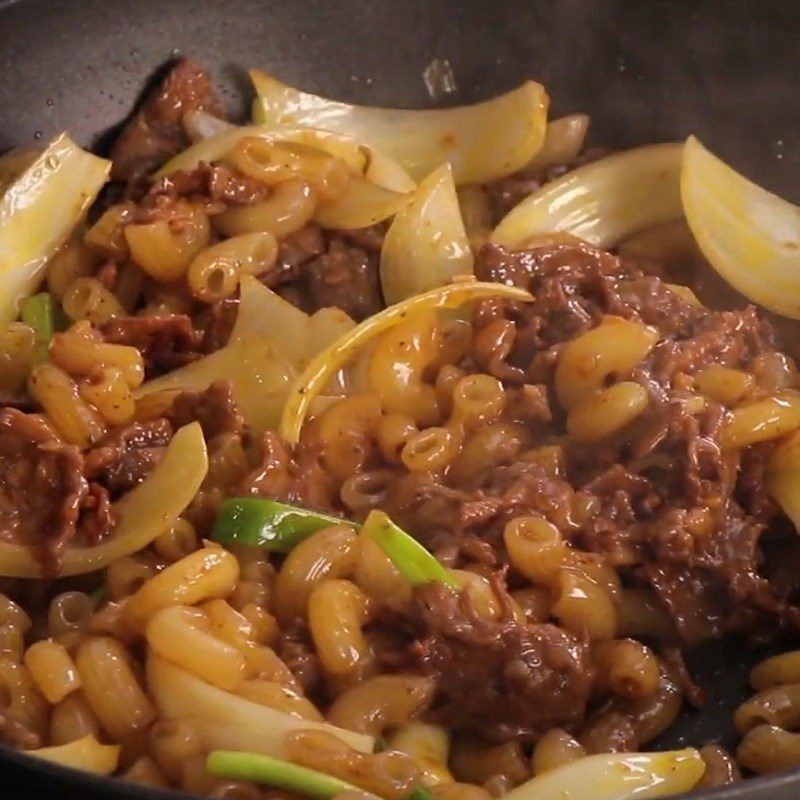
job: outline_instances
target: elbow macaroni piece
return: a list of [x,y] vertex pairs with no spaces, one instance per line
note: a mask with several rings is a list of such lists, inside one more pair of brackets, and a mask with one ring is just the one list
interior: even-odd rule
[[239,565],[237,559],[230,553],[216,546],[208,546],[171,565],[145,583],[136,593],[129,598],[123,610],[123,618],[135,631],[143,631],[149,619],[159,610],[174,605],[193,605],[204,600],[227,597],[233,590],[239,577]]
[[131,420],[135,412],[135,403],[129,386],[125,380],[122,371],[115,367],[103,367],[94,375],[84,380],[79,383],[79,392],[85,401],[96,408],[109,424],[116,426],[122,425]]
[[718,365],[712,364],[699,372],[695,377],[695,386],[700,393],[710,399],[728,406],[734,405],[738,402],[754,388],[755,380],[751,374],[738,370]]
[[593,443],[605,439],[623,429],[647,409],[649,400],[646,390],[636,382],[624,381],[608,387],[589,397],[582,400],[570,410],[567,419],[567,431],[573,440],[583,443]]
[[376,736],[388,728],[400,727],[428,709],[433,699],[435,687],[434,679],[413,675],[396,674],[376,676],[365,680],[345,690],[334,702],[328,710],[328,719],[337,726]]
[[341,525],[320,530],[300,543],[290,552],[279,571],[275,587],[275,612],[280,621],[287,623],[298,617],[305,616],[310,595],[317,584],[326,579],[347,577],[355,570],[359,559],[359,538],[350,526]]
[[95,278],[85,277],[76,280],[71,284],[62,297],[62,306],[65,313],[74,321],[85,319],[89,320],[92,324],[99,325],[109,321],[114,316],[124,315],[125,311],[118,299]]
[[653,652],[645,645],[635,640],[627,638],[613,640],[596,644],[592,650],[592,656],[596,671],[596,685],[598,689],[632,700],[637,700],[655,695],[659,688],[659,663]]
[[800,394],[787,390],[776,394],[771,397],[741,406],[733,410],[721,429],[719,435],[720,446],[724,449],[742,448],[755,443],[775,439],[793,431],[800,427]]
[[552,728],[539,739],[534,747],[532,758],[533,774],[537,776],[566,765],[586,756],[586,751],[577,740],[564,730],[557,728]]
[[93,637],[85,640],[78,648],[75,659],[85,699],[104,730],[115,741],[121,741],[132,734],[146,729],[155,718],[155,712],[147,696],[142,689],[130,665],[130,656],[120,642],[109,637]]
[[49,703],[54,704],[58,703],[81,686],[81,681],[72,659],[64,646],[51,640],[42,640],[30,646],[24,655],[24,662],[33,681]]
[[640,323],[626,320],[616,317],[606,316],[600,325],[578,336],[566,344],[560,356],[555,373],[555,383],[558,396],[564,408],[570,411],[585,399],[603,387],[608,376],[628,373],[648,355],[658,340],[658,331]]
[[369,647],[361,630],[370,617],[370,600],[357,585],[345,579],[321,581],[309,595],[307,612],[309,629],[321,662],[326,671],[335,676],[348,676],[354,674],[369,656]]

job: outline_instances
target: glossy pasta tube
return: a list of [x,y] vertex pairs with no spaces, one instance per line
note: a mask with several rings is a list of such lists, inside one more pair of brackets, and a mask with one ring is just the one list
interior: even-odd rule
[[430,678],[420,676],[399,674],[395,675],[383,675],[367,679],[349,688],[340,694],[328,710],[328,718],[336,725],[373,736],[378,736],[387,728],[395,728],[405,724],[426,710],[432,702],[436,683]]
[[312,591],[308,599],[308,624],[319,657],[324,668],[333,675],[346,676],[355,672],[369,654],[369,647],[361,629],[369,618],[370,606],[368,598],[357,585],[348,580],[324,580]]
[[727,449],[744,447],[754,443],[778,438],[797,429],[800,425],[800,394],[792,391],[784,391],[766,399],[738,407],[733,410],[721,429],[719,435],[720,446]]
[[355,749],[367,753],[373,751],[374,739],[368,735],[309,720],[297,718],[226,692],[205,682],[167,661],[152,655],[147,662],[147,681],[151,694],[163,716],[176,718],[185,717],[193,719],[199,737],[205,749],[229,749],[255,752],[279,758],[285,757],[284,740],[288,732],[300,729],[314,729],[326,731],[338,737]]
[[538,776],[572,763],[587,756],[586,751],[578,741],[565,731],[557,728],[552,728],[539,739],[534,747],[532,758],[532,764],[534,775]]
[[[171,565],[146,582],[126,603],[123,610],[123,618],[134,630],[142,631],[153,616],[162,609],[177,605],[190,605],[213,598],[223,598],[231,593],[239,577],[239,564],[234,555],[218,546],[208,546]],[[175,618],[170,618],[170,622],[177,622]]]
[[763,774],[793,769],[800,765],[800,734],[787,731],[774,725],[762,724],[748,731],[739,745],[736,754],[741,765],[757,774]]
[[464,226],[449,164],[443,164],[419,184],[409,203],[398,211],[384,238],[380,259],[380,277],[383,296],[388,306],[437,286],[444,285],[457,276],[473,274],[473,256]]
[[800,683],[788,683],[771,686],[762,690],[739,706],[734,714],[734,724],[738,732],[743,735],[753,728],[760,724],[774,725],[784,729],[795,730],[800,727]]
[[380,334],[405,320],[411,313],[429,309],[458,307],[471,300],[493,296],[524,302],[530,301],[531,297],[526,291],[500,284],[466,281],[434,289],[398,304],[370,317],[340,338],[310,362],[296,380],[284,407],[279,430],[284,439],[290,443],[296,443],[309,408],[314,398],[320,394],[335,373],[339,371],[365,344]]
[[135,405],[130,388],[121,370],[115,367],[104,367],[92,376],[79,383],[79,391],[82,398],[100,412],[107,423],[115,426],[124,424],[133,418],[135,411]]
[[277,184],[267,199],[247,205],[231,207],[214,218],[215,228],[226,236],[232,237],[266,231],[280,239],[302,227],[312,219],[317,203],[317,198],[311,186],[295,177]]
[[800,651],[795,650],[777,655],[766,659],[754,667],[750,674],[750,682],[754,689],[758,691],[777,685],[789,683],[800,683]]
[[452,782],[453,778],[448,768],[450,745],[450,735],[447,730],[437,725],[412,720],[393,732],[388,741],[390,749],[397,750],[406,754],[413,758],[427,784],[431,785]]
[[67,316],[76,321],[86,319],[96,325],[101,325],[115,316],[124,315],[125,311],[118,299],[95,278],[91,277],[78,278],[78,279],[68,287],[62,299],[62,306]]
[[168,606],[155,613],[146,624],[145,636],[151,651],[219,688],[233,690],[242,680],[245,673],[245,659],[239,650],[212,635],[210,619],[199,609],[184,606]]
[[178,280],[184,276],[190,263],[211,242],[211,234],[208,216],[199,209],[187,209],[186,219],[181,221],[181,229],[177,233],[171,228],[169,222],[162,220],[144,224],[133,224],[125,227],[124,233],[133,261],[145,272],[157,281],[166,282]]
[[42,759],[58,765],[101,775],[109,775],[116,770],[121,749],[120,745],[109,745],[101,744],[94,736],[88,735],[80,739],[66,744],[27,751],[27,755]]
[[572,440],[582,443],[596,443],[622,430],[646,410],[649,404],[649,398],[646,390],[640,384],[630,381],[622,381],[606,388],[594,395],[584,399],[570,411],[567,420],[567,431]]
[[563,406],[569,411],[603,387],[606,380],[610,375],[627,373],[643,360],[658,342],[659,333],[653,328],[617,317],[607,316],[598,326],[569,341],[561,353],[555,372],[556,391]]
[[689,748],[684,750],[656,753],[628,753],[596,755],[581,759],[538,776],[510,791],[505,797],[509,800],[563,800],[574,794],[577,787],[592,787],[592,800],[623,800],[665,797],[689,791],[701,778],[705,768],[704,762],[696,750]]
[[60,644],[51,640],[40,640],[29,647],[25,654],[24,662],[34,682],[39,690],[52,705],[59,702],[72,692],[80,688],[81,682],[73,661],[66,649]]
[[[176,432],[160,463],[144,481],[121,498],[114,506],[116,522],[113,537],[96,546],[67,548],[63,556],[61,575],[66,576],[99,570],[120,557],[139,551],[145,547],[176,520],[193,499],[206,474],[208,462],[202,431],[198,423],[192,423]],[[0,541],[0,576],[36,578],[41,574],[41,566],[28,547]]]
[[118,742],[133,734],[146,729],[155,718],[155,711],[139,683],[129,663],[130,656],[120,642],[110,637],[92,637],[82,642],[76,653],[75,663],[81,680],[83,696],[105,731],[111,738]]
[[500,223],[492,234],[490,241],[517,249],[536,235],[557,232],[568,233],[598,246],[607,248],[637,231],[679,218],[682,214],[680,190],[680,167],[683,144],[661,144],[637,148],[604,158],[569,172],[561,178],[547,183],[515,207]]
[[251,75],[258,96],[254,110],[259,121],[275,126],[296,125],[325,128],[347,134],[376,147],[399,161],[415,179],[420,180],[444,162],[451,163],[457,184],[480,183],[508,175],[528,163],[541,148],[545,135],[548,99],[543,86],[529,81],[508,93],[475,105],[439,110],[421,111],[389,109],[350,105],[309,94],[290,87],[259,71],[252,71]]
[[110,162],[82,150],[63,133],[49,144],[5,190],[0,197],[0,283],[0,328],[17,317],[19,302],[33,292],[43,277],[47,259],[67,239],[106,182],[111,166]]
[[83,449],[98,441],[106,433],[106,426],[99,414],[80,397],[77,385],[63,370],[49,363],[43,363],[31,370],[28,382],[29,391],[45,410],[55,426],[66,441]]

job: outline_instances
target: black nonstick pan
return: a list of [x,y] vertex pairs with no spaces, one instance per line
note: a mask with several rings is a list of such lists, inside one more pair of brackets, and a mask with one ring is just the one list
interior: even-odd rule
[[[456,104],[488,97],[531,77],[544,83],[552,97],[554,114],[583,110],[592,115],[592,143],[616,147],[677,139],[693,132],[738,169],[789,200],[800,202],[800,47],[798,4],[779,0],[720,0],[668,2],[617,0],[210,0],[0,0],[0,150],[45,140],[66,128],[81,143],[103,149],[154,73],[177,54],[190,54],[210,67],[233,114],[245,115],[249,101],[245,68],[260,66],[292,84],[334,97],[371,104],[425,107],[433,105],[422,74],[433,58],[449,60],[458,89],[437,102]],[[658,745],[735,744],[730,714],[746,693],[746,671],[763,653],[748,651],[736,641],[699,650],[688,658],[693,674],[709,693],[705,710],[687,713]],[[0,798],[155,798],[167,795],[60,770],[0,747]],[[693,796],[723,800],[800,799],[800,770]],[[574,800],[593,800],[591,786]]]

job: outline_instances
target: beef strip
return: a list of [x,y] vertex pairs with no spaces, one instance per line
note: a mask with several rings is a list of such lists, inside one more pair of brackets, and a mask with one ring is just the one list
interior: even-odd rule
[[439,583],[424,584],[415,589],[415,609],[422,626],[419,637],[412,648],[420,670],[437,678],[437,692],[432,713],[446,725],[457,730],[473,732],[496,741],[532,742],[553,726],[574,730],[583,720],[593,678],[588,647],[567,631],[550,624],[526,624],[515,620],[501,579],[497,578],[493,585],[503,605],[502,616],[496,620],[485,619],[476,612],[466,593],[458,593]]
[[205,438],[209,440],[223,433],[241,434],[245,428],[244,419],[240,413],[235,400],[233,382],[225,380],[219,380],[213,382],[206,390],[199,392],[183,392],[173,402],[169,416],[175,426],[180,427],[195,421],[199,421],[203,430]]
[[95,446],[85,454],[85,474],[91,479],[101,481],[113,495],[118,496],[130,490],[143,481],[160,461],[173,435],[173,427],[167,419],[161,418],[148,422],[134,422],[123,429],[113,433],[109,439]]
[[0,409],[0,540],[34,547],[46,575],[57,575],[64,549],[79,533],[85,533],[91,541],[98,541],[109,533],[114,523],[105,488],[88,480],[84,472],[84,460],[78,448],[63,442],[41,416],[22,412],[12,408]]
[[225,108],[215,94],[208,74],[196,62],[183,58],[172,67],[162,82],[145,100],[142,105],[126,125],[111,149],[112,178],[122,181],[136,181],[146,176],[168,159],[188,147],[190,143],[181,125],[182,116],[189,111],[203,111],[222,118],[226,116]]
[[141,352],[144,359],[148,377],[153,377],[189,363],[201,357],[204,334],[193,326],[192,319],[186,314],[159,314],[155,315],[123,316],[114,317],[101,328],[106,341],[132,346]]

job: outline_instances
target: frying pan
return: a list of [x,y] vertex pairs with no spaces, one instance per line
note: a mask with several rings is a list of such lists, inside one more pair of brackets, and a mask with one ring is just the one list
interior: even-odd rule
[[[208,65],[232,113],[244,117],[249,102],[245,68],[259,65],[296,86],[354,102],[415,107],[434,105],[421,76],[432,58],[449,59],[458,89],[437,103],[474,102],[505,90],[530,76],[545,83],[553,99],[553,114],[587,110],[593,118],[592,143],[618,147],[681,138],[693,131],[723,158],[765,186],[795,202],[800,201],[800,105],[797,101],[800,23],[795,4],[774,0],[718,0],[670,2],[638,0],[227,0],[0,0],[0,150],[44,140],[67,128],[80,143],[102,151],[155,72],[177,54],[191,54]],[[735,745],[730,714],[747,693],[747,669],[763,655],[733,641],[704,647],[689,655],[690,669],[709,695],[702,712],[687,712],[658,746],[700,745],[712,741]],[[66,800],[129,800],[175,796],[69,772],[33,760],[23,754],[0,748],[0,797],[57,796]],[[721,800],[796,800],[800,795],[799,770],[691,796]]]

